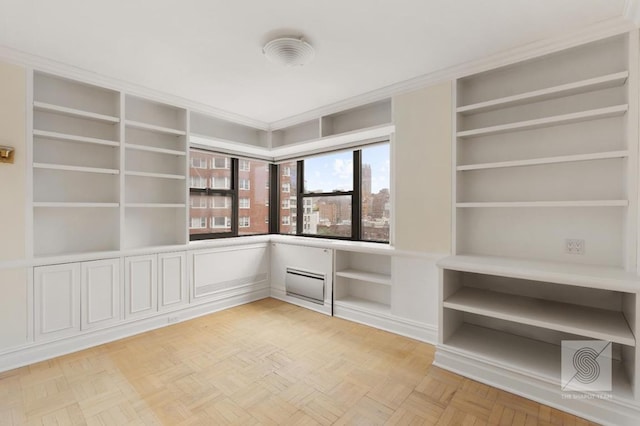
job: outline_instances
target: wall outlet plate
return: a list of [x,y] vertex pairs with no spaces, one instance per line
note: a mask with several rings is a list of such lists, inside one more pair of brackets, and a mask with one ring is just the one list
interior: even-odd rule
[[175,323],[179,322],[179,316],[169,316],[167,319],[168,323]]
[[567,254],[584,255],[585,251],[585,240],[581,239],[565,239],[565,250]]

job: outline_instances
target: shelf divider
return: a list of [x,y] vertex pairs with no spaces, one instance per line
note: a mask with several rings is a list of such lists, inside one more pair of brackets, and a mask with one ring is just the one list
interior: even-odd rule
[[117,169],[97,168],[91,167],[87,167],[64,165],[45,163],[33,163],[33,168],[42,169],[58,170],[63,171],[82,172],[89,173],[108,174],[117,175],[121,172]]
[[138,129],[151,131],[153,132],[173,135],[178,136],[182,136],[186,135],[186,131],[165,127],[164,127],[142,122],[130,120],[126,120],[125,124],[129,127]]
[[38,111],[50,112],[63,115],[74,117],[87,119],[114,124],[120,122],[120,118],[115,116],[100,114],[82,110],[37,101],[33,101],[34,109]]
[[55,132],[40,130],[33,130],[33,136],[58,140],[83,143],[95,144],[116,147],[120,146],[120,143],[116,141],[107,140],[89,137],[73,135]]
[[560,156],[522,160],[505,161],[501,162],[486,163],[463,165],[457,166],[456,171],[466,171],[490,169],[516,167],[541,165],[585,161],[608,159],[626,158],[630,155],[626,149],[619,151],[614,151],[595,153]]
[[629,204],[628,200],[578,200],[574,201],[525,201],[503,202],[460,202],[456,203],[456,207],[461,208],[522,208],[567,207],[625,207]]
[[381,274],[364,271],[353,269],[348,269],[340,271],[336,271],[336,276],[364,281],[370,282],[383,285],[391,286],[392,284],[390,276]]

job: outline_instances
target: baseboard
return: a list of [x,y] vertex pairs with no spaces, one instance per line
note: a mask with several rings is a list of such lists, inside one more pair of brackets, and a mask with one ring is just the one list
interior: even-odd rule
[[230,308],[270,297],[269,287],[254,289],[222,299],[187,307],[152,317],[125,323],[94,331],[87,331],[82,334],[58,340],[32,344],[13,349],[0,355],[0,372],[6,371],[92,347],[134,335],[176,324],[176,322],[169,323],[169,317],[179,316],[181,322]]
[[611,399],[586,398],[580,399],[566,398],[559,385],[528,375],[502,368],[451,350],[443,346],[438,346],[433,365],[500,389],[504,390],[592,421],[606,425],[625,426],[637,426],[640,415],[640,405],[633,401],[617,398],[614,394]]
[[270,293],[272,298],[276,299],[299,306],[305,308],[327,315],[331,316],[332,314],[331,306],[326,304],[322,305],[317,304],[306,300],[301,299],[287,295],[284,290],[272,287]]
[[437,327],[427,324],[404,318],[392,315],[380,315],[355,308],[351,308],[342,306],[334,306],[334,316],[366,325],[383,330],[428,343],[435,344],[437,341],[438,332]]

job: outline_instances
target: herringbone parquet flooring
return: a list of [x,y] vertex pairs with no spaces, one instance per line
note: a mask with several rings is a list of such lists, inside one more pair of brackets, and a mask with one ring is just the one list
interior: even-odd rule
[[435,349],[430,345],[347,321],[329,317],[272,299],[260,301],[44,362],[0,374],[0,425],[195,425],[254,424],[327,425],[331,424],[448,425],[587,425],[584,420],[431,366]]

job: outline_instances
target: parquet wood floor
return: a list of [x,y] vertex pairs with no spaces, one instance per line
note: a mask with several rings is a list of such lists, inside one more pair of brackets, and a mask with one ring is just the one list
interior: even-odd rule
[[588,425],[584,420],[432,366],[433,346],[340,319],[332,318],[273,299],[260,301],[0,374],[0,425],[223,425],[227,424],[350,425]]

